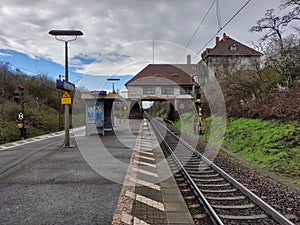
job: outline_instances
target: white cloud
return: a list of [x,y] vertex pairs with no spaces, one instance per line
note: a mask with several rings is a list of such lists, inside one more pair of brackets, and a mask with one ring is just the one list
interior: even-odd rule
[[12,57],[12,55],[10,54],[0,52],[0,56],[7,57]]
[[194,53],[185,49],[181,46],[176,45],[176,44],[164,41],[155,41],[150,40],[146,41],[138,41],[118,46],[114,51],[98,56],[94,62],[88,65],[84,64],[76,71],[79,73],[85,74],[104,75],[123,75],[134,74],[141,70],[146,65],[150,63],[159,63],[166,63],[174,64],[180,61],[185,61],[185,55],[188,54],[194,55]]
[[[11,49],[49,59],[62,65],[64,64],[64,44],[55,40],[47,31],[54,29],[78,29],[84,31],[84,36],[69,44],[69,54],[70,58],[77,56],[94,59],[95,63],[88,65],[77,58],[69,61],[78,66],[78,71],[100,75],[113,73],[123,67],[121,71],[135,73],[140,62],[152,62],[152,42],[143,40],[158,40],[155,53],[156,62],[163,61],[169,63],[184,63],[187,52],[177,46],[185,46],[191,37],[210,5],[212,0],[205,0],[201,1],[195,0],[184,1],[180,0],[157,0],[153,1],[143,0],[103,0],[99,1],[91,0],[72,0],[43,1],[35,0],[24,1],[18,0],[2,0],[0,4],[0,27],[5,28],[0,30],[0,49]],[[255,25],[256,21],[262,17],[268,8],[277,8],[280,3],[276,0],[267,0],[263,1],[253,0],[224,30],[230,36],[245,43],[249,43],[258,39],[258,35],[250,34],[248,31],[251,26]],[[210,47],[214,44],[204,45],[218,29],[214,7],[189,47],[191,54],[198,51],[203,47]],[[236,0],[224,0],[220,1],[222,20],[223,25],[246,1]],[[127,65],[131,65],[129,69],[123,69]],[[200,59],[196,57],[195,62]]]

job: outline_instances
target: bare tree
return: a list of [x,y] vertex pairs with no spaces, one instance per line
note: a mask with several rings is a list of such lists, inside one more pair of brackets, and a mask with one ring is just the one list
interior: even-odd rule
[[285,9],[290,7],[294,8],[292,10],[292,12],[296,17],[299,16],[300,12],[300,0],[284,0],[282,4],[280,5],[280,9]]
[[[261,39],[261,44],[265,44],[264,52],[267,57],[266,65],[270,66],[280,75],[281,79],[284,84],[291,85],[293,80],[296,76],[295,73],[295,69],[299,68],[299,46],[300,48],[299,38],[297,35],[285,34],[286,29],[284,28],[293,24],[292,21],[296,21],[300,20],[300,0],[283,0],[279,8],[284,14],[280,16],[274,14],[274,9],[267,10],[264,17],[257,21],[257,25],[251,27],[250,32],[265,32]],[[300,29],[299,27],[292,27],[299,31]]]
[[[299,15],[300,17],[300,0],[286,0],[280,5],[280,9],[287,9],[291,8],[289,12],[284,17],[283,15],[283,20],[285,20],[289,23],[293,21],[294,20],[300,20]],[[300,27],[295,26],[291,27],[293,28],[297,31],[300,32]]]
[[283,41],[282,30],[284,26],[288,25],[283,21],[282,17],[274,15],[274,9],[270,9],[265,13],[265,17],[257,21],[257,25],[250,28],[250,32],[261,32],[266,31],[266,32],[261,39],[264,41],[269,40],[267,39],[277,37],[277,39],[281,49],[283,49]]
[[[288,26],[291,22],[296,20],[300,20],[300,0],[285,0],[280,6],[281,11],[282,10],[287,8],[288,12],[282,16],[275,15],[274,13],[275,9],[268,9],[266,12],[264,17],[257,21],[257,25],[254,26],[250,28],[250,32],[266,32],[261,39],[265,41],[271,38],[276,40],[280,47],[280,50],[284,49],[283,35],[283,31],[284,27]],[[299,27],[293,27],[294,29],[299,30]]]

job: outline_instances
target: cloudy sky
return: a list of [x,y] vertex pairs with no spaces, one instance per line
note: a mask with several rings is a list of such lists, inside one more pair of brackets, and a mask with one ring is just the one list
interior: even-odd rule
[[[69,44],[70,71],[76,75],[70,80],[80,79],[80,75],[85,74],[101,76],[108,75],[131,75],[136,73],[153,60],[153,48],[154,50],[154,63],[185,63],[187,53],[191,54],[193,63],[197,63],[200,59],[200,55],[194,55],[198,52],[201,52],[204,48],[213,46],[214,41],[208,42],[223,24],[224,25],[248,0],[109,0],[54,0],[1,0],[0,5],[0,61],[10,60],[14,66],[35,73],[41,71],[55,77],[57,73],[63,74],[64,58],[64,44],[48,34],[49,30],[56,29],[76,29],[83,30],[84,36]],[[273,8],[277,9],[281,2],[280,0],[253,0],[220,32],[219,37],[224,31],[233,38],[251,46],[253,42],[257,42],[261,34],[249,34],[250,27],[256,24],[257,20],[263,17],[267,9]],[[190,39],[212,4],[211,10],[193,39],[188,46]],[[217,14],[217,4],[220,8]],[[219,22],[216,17],[219,13]]]

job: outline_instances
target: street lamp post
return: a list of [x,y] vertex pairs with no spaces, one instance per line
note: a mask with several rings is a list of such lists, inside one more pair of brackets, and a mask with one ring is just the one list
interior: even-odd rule
[[[83,34],[83,32],[78,30],[53,30],[49,31],[49,34],[55,36],[56,40],[65,42],[65,79],[68,83],[68,42],[75,41],[77,38],[77,36],[82,36]],[[65,104],[65,137],[63,146],[66,147],[70,147],[70,143],[69,126],[69,105],[67,104]],[[71,36],[72,38],[69,39],[67,38]],[[59,37],[63,37],[64,38],[59,38]]]
[[117,93],[115,92],[114,83],[116,81],[120,81],[120,79],[116,78],[109,78],[106,80],[111,81],[112,81],[112,85],[113,93]]

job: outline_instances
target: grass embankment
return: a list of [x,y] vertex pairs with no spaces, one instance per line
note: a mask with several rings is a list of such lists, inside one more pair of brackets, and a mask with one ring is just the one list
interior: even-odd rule
[[[238,119],[228,119],[227,124],[225,138],[223,142],[223,146],[252,163],[271,172],[286,178],[292,182],[300,185],[300,124],[296,122],[281,122],[273,120],[247,119],[242,118]],[[182,129],[192,134],[192,122],[191,115],[185,115],[180,119],[184,119],[185,123],[178,122],[176,125]],[[209,128],[201,138],[202,139],[208,139],[210,132]]]
[[[56,132],[63,129],[64,115],[60,115],[61,120],[59,123],[59,116],[58,111],[46,105],[39,104],[35,102],[30,102],[26,105],[24,114],[25,120],[25,128],[27,129],[27,133],[26,138],[34,137],[48,133]],[[16,120],[17,116],[21,109],[19,105],[11,101],[6,101],[3,105],[3,115],[0,115],[0,144],[4,144],[6,143],[20,140],[20,133],[17,124]],[[79,126],[83,125],[85,121],[85,114],[84,109],[74,109],[72,116],[70,116],[70,125]]]

